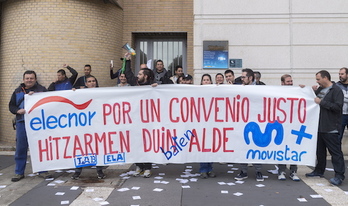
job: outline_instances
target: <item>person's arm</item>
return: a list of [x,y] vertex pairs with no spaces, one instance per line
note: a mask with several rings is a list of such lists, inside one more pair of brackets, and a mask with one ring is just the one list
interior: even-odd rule
[[49,85],[48,90],[49,91],[55,91],[55,82],[53,82]]
[[16,103],[16,94],[14,91],[13,93],[10,100],[9,105],[9,111],[13,114],[17,114],[18,110],[20,110],[20,107],[19,109]]
[[67,68],[70,72],[72,75],[69,79],[70,82],[73,86],[77,78],[78,74],[78,72],[74,69],[68,65]]
[[128,83],[132,86],[138,85],[137,84],[137,78],[134,74],[131,69],[131,60],[129,60],[130,57],[126,55],[125,59],[126,58],[127,58],[125,68],[125,75]]

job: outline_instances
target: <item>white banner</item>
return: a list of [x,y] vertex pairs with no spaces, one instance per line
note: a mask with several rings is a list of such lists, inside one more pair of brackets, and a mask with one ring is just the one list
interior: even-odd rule
[[85,89],[39,93],[25,96],[25,107],[26,111],[25,120],[33,168],[33,172],[58,169],[63,169],[95,165],[102,166],[123,163],[150,162],[155,163],[218,162],[249,163],[315,165],[319,107],[314,101],[315,96],[310,87],[280,86],[205,85],[201,86],[191,85],[160,85],[156,87],[147,86],[135,87],[118,87]]

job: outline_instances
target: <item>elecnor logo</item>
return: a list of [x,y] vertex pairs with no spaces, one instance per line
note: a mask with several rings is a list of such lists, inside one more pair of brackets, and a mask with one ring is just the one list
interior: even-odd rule
[[[76,113],[69,113],[57,115],[49,115],[45,114],[45,110],[41,109],[40,113],[42,114],[38,117],[35,117],[30,120],[30,128],[35,131],[42,130],[60,128],[84,126],[88,125],[89,127],[92,123],[92,118],[96,115],[96,111],[92,111]],[[89,106],[92,101],[92,99],[82,104],[76,104],[70,100],[64,97],[58,96],[49,96],[51,97],[46,97],[42,99],[35,103],[28,113],[29,114],[35,109],[42,105],[54,102],[59,102],[69,104],[75,108],[79,110],[84,110]]]

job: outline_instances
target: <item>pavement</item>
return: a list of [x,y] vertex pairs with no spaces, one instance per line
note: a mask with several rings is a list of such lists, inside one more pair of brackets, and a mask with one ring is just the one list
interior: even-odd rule
[[[105,168],[106,179],[97,179],[96,168],[84,168],[79,180],[71,180],[74,170],[64,170],[50,171],[54,178],[50,179],[44,179],[32,173],[29,160],[24,178],[18,182],[11,182],[14,169],[13,151],[1,151],[0,156],[0,205],[22,206],[27,205],[52,205],[93,206],[104,205],[127,206],[191,206],[214,205],[218,206],[233,205],[248,205],[265,206],[282,205],[286,206],[307,205],[319,206],[334,205],[348,205],[348,181],[344,182],[341,186],[333,186],[327,180],[334,176],[330,159],[328,163],[324,178],[306,178],[305,173],[311,172],[312,168],[305,166],[299,166],[298,173],[302,181],[296,182],[291,180],[279,181],[276,174],[271,174],[272,170],[276,169],[274,165],[263,165],[262,172],[265,178],[264,182],[255,181],[254,169],[249,167],[249,178],[243,181],[237,181],[233,179],[239,172],[239,164],[227,163],[214,163],[214,170],[217,175],[215,178],[201,179],[198,174],[199,164],[195,163],[162,165],[158,164],[153,164],[152,174],[151,178],[135,177],[131,175],[135,168],[133,164],[115,165]],[[348,158],[344,158],[348,166]]]

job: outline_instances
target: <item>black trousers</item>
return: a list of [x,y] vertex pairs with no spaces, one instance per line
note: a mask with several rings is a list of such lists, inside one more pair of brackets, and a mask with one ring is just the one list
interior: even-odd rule
[[316,171],[320,173],[324,174],[326,166],[327,148],[331,155],[331,159],[335,173],[335,177],[342,178],[340,179],[344,180],[345,166],[343,154],[341,149],[341,145],[339,137],[339,133],[322,133],[318,132],[317,150],[316,155],[317,153],[317,164],[315,168]]
[[152,163],[136,163],[135,165],[139,167],[141,168],[139,169],[146,170],[151,170],[152,166]]

